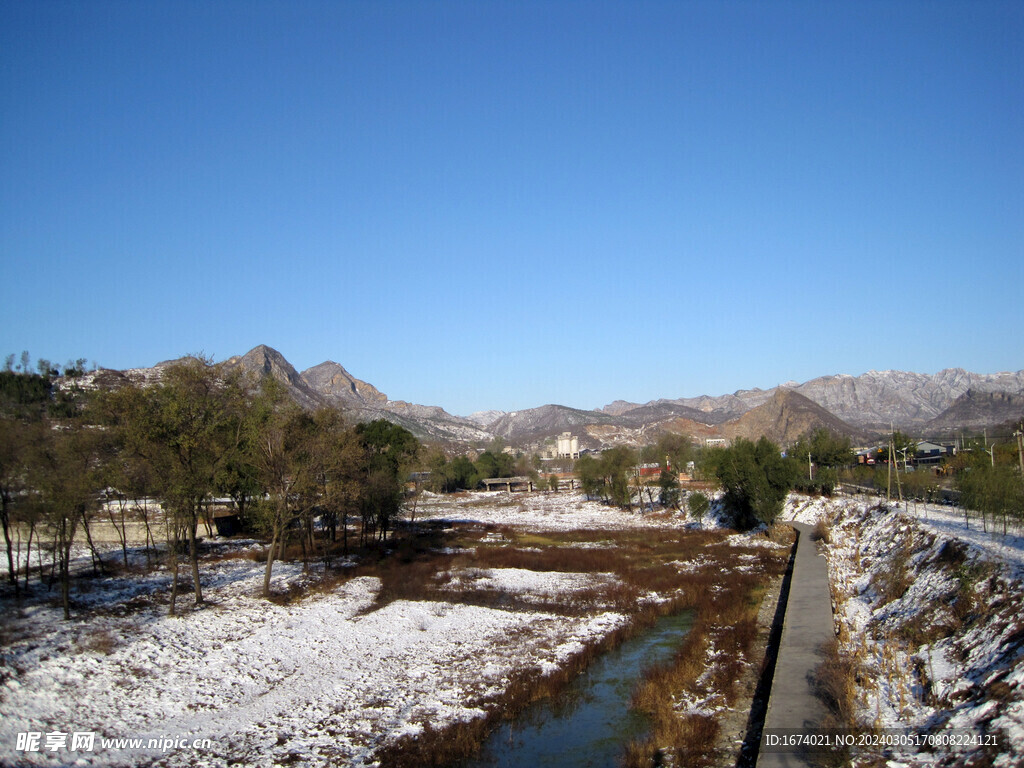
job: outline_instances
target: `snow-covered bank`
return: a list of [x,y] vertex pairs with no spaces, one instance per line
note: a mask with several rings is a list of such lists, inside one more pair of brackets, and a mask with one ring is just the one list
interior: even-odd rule
[[969,765],[1019,766],[1024,762],[1024,618],[1020,613],[1022,561],[1019,537],[983,532],[942,509],[918,507],[918,512],[879,509],[855,500],[813,500],[793,496],[787,506],[786,517],[812,523],[820,519],[828,525],[827,553],[839,632],[840,650],[855,666],[857,676],[856,703],[859,722],[875,728],[907,728],[913,733],[931,732],[973,734],[972,743],[953,749],[902,751],[888,755],[888,766]]

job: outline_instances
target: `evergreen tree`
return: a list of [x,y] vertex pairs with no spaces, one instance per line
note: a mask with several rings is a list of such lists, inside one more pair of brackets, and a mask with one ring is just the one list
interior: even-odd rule
[[733,527],[739,530],[748,530],[760,524],[771,525],[781,511],[787,495],[796,480],[794,464],[782,457],[778,446],[763,437],[756,443],[739,437],[731,447],[716,452],[713,461],[713,470],[724,490],[723,505]]

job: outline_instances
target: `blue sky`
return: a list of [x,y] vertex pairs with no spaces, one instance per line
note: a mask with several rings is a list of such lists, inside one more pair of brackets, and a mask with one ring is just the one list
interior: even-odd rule
[[831,374],[897,369],[931,373],[950,366],[985,372],[1024,369],[1024,4],[1017,2],[15,2],[0,0],[0,350],[62,361],[80,356],[110,368],[141,366],[199,351],[221,360],[265,342],[302,370],[330,358],[394,398],[440,406],[456,414],[558,403],[579,407],[726,392]]

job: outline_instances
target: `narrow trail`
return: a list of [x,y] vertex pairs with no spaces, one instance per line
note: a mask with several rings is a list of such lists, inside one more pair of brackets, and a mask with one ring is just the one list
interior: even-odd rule
[[[821,659],[819,650],[823,643],[835,636],[826,559],[818,554],[811,538],[812,526],[795,522],[790,524],[797,530],[798,538],[786,608],[781,641],[773,678],[765,723],[765,732],[782,731],[797,734],[813,733],[820,724],[824,713],[822,703],[815,695],[813,687],[814,672]],[[766,751],[762,748],[757,759],[756,768],[792,768],[811,765],[806,756],[796,751]]]

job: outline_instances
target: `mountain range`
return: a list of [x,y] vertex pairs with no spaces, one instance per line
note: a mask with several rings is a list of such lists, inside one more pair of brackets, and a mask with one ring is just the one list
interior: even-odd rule
[[[487,411],[464,417],[449,414],[442,408],[393,400],[370,384],[351,375],[341,364],[329,360],[299,373],[278,351],[263,345],[224,361],[225,368],[237,368],[255,377],[271,376],[281,382],[304,408],[339,407],[357,422],[383,418],[402,425],[424,440],[455,447],[482,446],[498,438],[511,445],[535,449],[561,432],[570,431],[578,437],[581,447],[596,448],[613,444],[644,445],[669,432],[689,434],[696,439],[766,436],[783,445],[820,426],[863,443],[888,430],[891,424],[914,435],[936,437],[962,429],[980,430],[1024,418],[1024,371],[978,375],[955,367],[932,375],[894,371],[870,371],[859,376],[841,375],[823,376],[804,383],[789,382],[771,389],[740,390],[731,394],[677,399],[661,399],[642,404],[618,401],[592,411],[551,404],[515,412]],[[112,383],[121,376],[147,382],[159,379],[160,369],[176,361],[166,361],[151,368],[96,372],[96,380]]]

